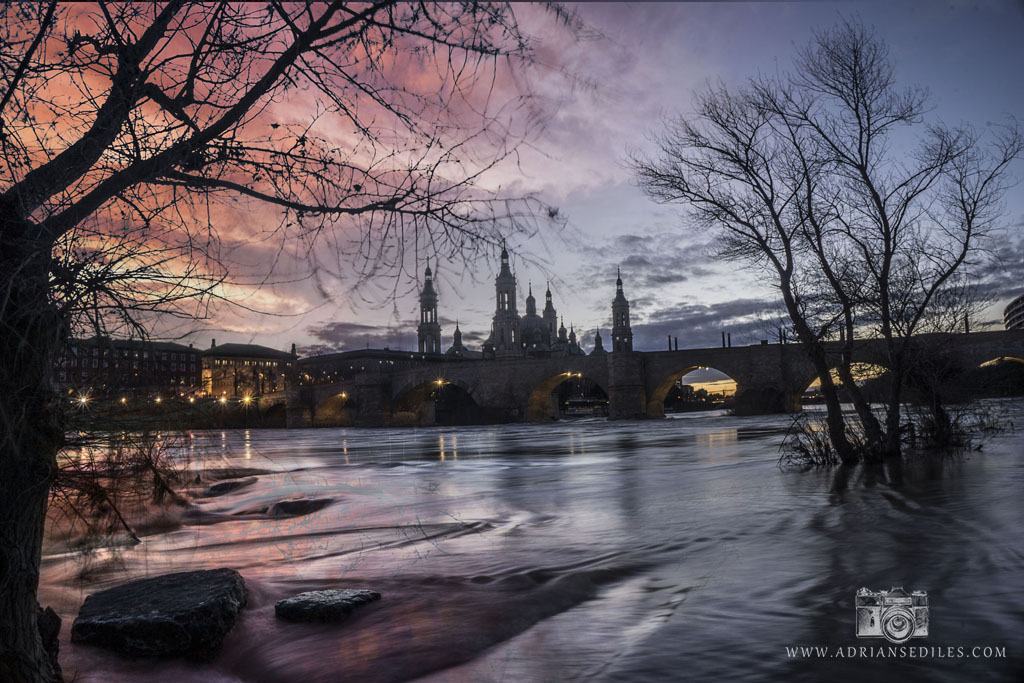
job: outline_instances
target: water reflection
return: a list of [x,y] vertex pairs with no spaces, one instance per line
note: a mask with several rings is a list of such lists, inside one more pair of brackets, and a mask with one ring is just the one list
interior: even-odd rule
[[[1019,680],[1019,661],[829,661],[786,658],[786,645],[860,645],[853,632],[853,595],[858,587],[926,589],[932,602],[934,633],[928,645],[985,644],[1024,649],[1024,542],[1021,535],[1024,438],[1009,433],[987,445],[984,453],[800,473],[776,467],[785,417],[737,418],[719,414],[625,423],[592,422],[410,430],[197,431],[187,448],[208,455],[207,469],[245,466],[256,481],[220,497],[196,499],[183,526],[147,536],[142,546],[118,549],[119,563],[97,568],[85,585],[71,580],[77,569],[68,556],[55,554],[45,560],[42,597],[70,620],[85,593],[132,575],[228,565],[240,569],[251,589],[250,606],[215,661],[205,664],[127,662],[93,649],[61,643],[65,672],[82,680],[331,681],[342,671],[352,680],[396,681],[593,680],[640,681],[707,680]],[[333,587],[372,587],[385,598],[341,627],[283,627],[272,618],[272,602],[297,591]],[[278,515],[283,501],[312,501],[309,513]],[[1019,420],[1024,404],[1009,404]]]

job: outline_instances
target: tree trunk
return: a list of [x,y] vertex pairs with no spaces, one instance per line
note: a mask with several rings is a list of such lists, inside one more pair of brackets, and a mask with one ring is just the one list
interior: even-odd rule
[[837,389],[831,377],[831,369],[827,361],[825,350],[818,341],[807,344],[810,358],[818,374],[821,385],[821,391],[827,408],[826,419],[830,440],[842,463],[849,465],[858,462],[858,453],[848,439],[845,421]]
[[53,365],[62,330],[61,322],[48,299],[49,248],[29,243],[28,232],[21,223],[0,222],[5,245],[0,255],[0,432],[0,681],[47,683],[61,680],[59,670],[52,664],[40,638],[37,593],[44,526],[50,488],[56,469],[56,455],[63,442],[59,403],[52,384]]
[[[884,447],[876,455],[877,459],[900,456],[901,452],[900,412],[904,374],[903,366],[898,357],[890,362],[890,371],[891,379],[887,404]],[[892,353],[889,358],[893,358]]]
[[878,419],[872,411],[869,403],[857,385],[853,377],[850,364],[845,360],[836,368],[845,389],[850,396],[863,428],[868,450],[876,450],[882,448],[885,441],[885,434]]

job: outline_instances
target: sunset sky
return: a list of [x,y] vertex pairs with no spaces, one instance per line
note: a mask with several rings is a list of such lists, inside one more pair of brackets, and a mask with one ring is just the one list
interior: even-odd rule
[[[623,161],[628,151],[647,149],[646,133],[656,131],[662,116],[690,112],[692,92],[712,80],[735,86],[748,76],[788,69],[795,47],[805,44],[813,29],[831,25],[844,16],[861,18],[889,44],[900,82],[927,86],[934,109],[929,116],[954,124],[963,121],[982,127],[1024,114],[1021,72],[1024,61],[1024,2],[946,2],[602,3],[576,6],[589,31],[579,41],[544,23],[537,33],[538,65],[531,84],[549,115],[543,128],[520,153],[518,168],[502,167],[490,182],[518,192],[534,192],[568,221],[560,232],[543,227],[533,238],[509,243],[520,288],[520,312],[530,281],[542,307],[545,282],[550,279],[556,308],[567,326],[574,325],[589,352],[594,329],[600,327],[607,343],[616,267],[621,267],[638,351],[664,349],[667,335],[679,336],[679,347],[718,346],[721,330],[731,331],[734,344],[754,343],[767,336],[764,312],[773,302],[773,292],[736,265],[708,259],[709,237],[690,230],[679,207],[656,206],[640,193]],[[293,342],[307,352],[374,347],[415,348],[418,283],[408,280],[336,288],[326,296],[310,283],[270,286],[245,294],[244,306],[271,314],[219,308],[213,320],[198,323],[189,339],[204,348],[211,340],[256,343],[283,349]],[[449,346],[457,318],[467,344],[476,347],[489,331],[496,264],[495,254],[466,268],[462,263],[437,262],[443,347]],[[987,311],[987,320],[999,320],[1006,301],[1024,291],[1024,192],[1019,185],[1007,193],[1004,236],[991,245],[1000,261],[983,273],[998,302]],[[522,17],[528,28],[536,12],[526,7]],[[1024,164],[1018,162],[1013,175],[1024,177]],[[262,220],[258,214],[234,220]]]

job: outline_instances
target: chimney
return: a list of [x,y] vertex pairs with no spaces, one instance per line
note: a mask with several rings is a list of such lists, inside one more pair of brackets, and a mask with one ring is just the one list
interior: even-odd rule
[[290,353],[293,355],[297,355],[296,348],[296,344],[294,343],[291,344],[291,349]]
[[674,339],[675,345],[675,350],[678,351],[678,339],[677,335]]
[[726,334],[723,329],[722,333],[722,347],[725,348],[726,346]]
[[211,340],[211,349],[216,347],[216,340],[215,338]]
[[731,332],[727,334],[728,340],[728,347],[732,348],[731,347]]

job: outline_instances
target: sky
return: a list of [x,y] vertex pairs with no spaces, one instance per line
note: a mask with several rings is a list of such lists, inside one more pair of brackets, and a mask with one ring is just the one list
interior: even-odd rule
[[[557,209],[566,224],[560,228],[543,224],[536,234],[509,244],[518,281],[520,313],[530,284],[542,307],[544,289],[549,281],[556,309],[589,350],[595,328],[608,342],[616,268],[621,268],[637,350],[663,350],[667,334],[678,338],[679,348],[718,346],[722,330],[731,333],[734,345],[755,343],[772,335],[773,291],[736,263],[712,260],[713,236],[696,232],[687,222],[683,207],[654,205],[637,186],[625,161],[629,152],[649,150],[649,134],[657,132],[663,117],[691,112],[694,93],[710,83],[737,85],[752,75],[787,70],[797,47],[806,43],[814,29],[828,27],[844,17],[858,18],[888,43],[900,85],[923,84],[930,91],[931,118],[952,124],[967,122],[981,128],[1014,116],[1023,119],[1024,3],[968,1],[878,2],[865,0],[841,2],[586,3],[574,6],[587,29],[575,39],[543,19],[535,7],[517,6],[536,39],[537,64],[530,82],[546,113],[543,128],[522,148],[515,168],[500,168],[490,182],[521,192],[531,192]],[[245,309],[221,309],[188,337],[202,348],[211,342],[250,342],[283,349],[295,343],[302,354],[370,348],[414,349],[418,282],[410,280],[331,290],[329,297],[309,283],[285,288],[266,287],[244,295]],[[478,346],[487,335],[494,308],[493,279],[497,272],[496,253],[469,263],[431,262],[436,272],[443,348],[449,346],[457,320],[467,345]],[[996,260],[982,272],[995,303],[984,312],[986,320],[999,323],[1004,305],[1024,290],[1024,185],[1007,192],[1002,236],[991,246]],[[1024,163],[1018,161],[1012,174],[1024,179]],[[226,218],[245,222],[244,214]]]

